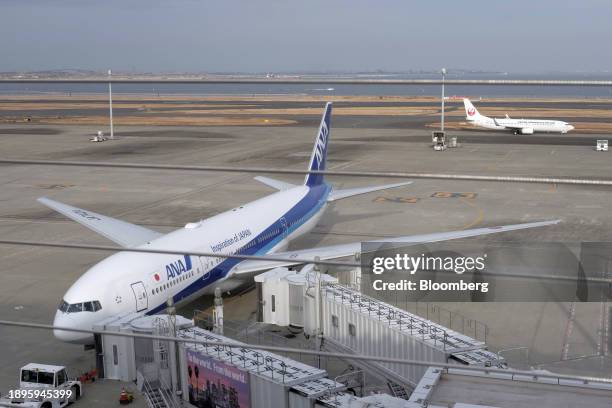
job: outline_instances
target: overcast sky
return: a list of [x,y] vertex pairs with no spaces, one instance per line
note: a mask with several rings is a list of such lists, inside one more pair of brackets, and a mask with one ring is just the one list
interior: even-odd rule
[[598,72],[612,70],[612,0],[592,0],[564,2],[549,0],[478,1],[338,0],[284,0],[105,0],[1,0],[0,5],[0,71],[25,71],[70,68],[90,69],[103,71],[109,67],[116,70],[194,72],[344,71],[431,69],[445,67],[517,72],[578,71]]

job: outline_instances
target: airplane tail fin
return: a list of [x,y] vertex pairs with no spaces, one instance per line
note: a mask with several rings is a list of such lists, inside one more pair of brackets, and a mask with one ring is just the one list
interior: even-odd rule
[[[328,146],[331,121],[332,103],[328,102],[325,107],[325,109],[310,159],[309,170],[326,170],[326,161]],[[311,187],[318,185],[323,184],[324,180],[324,174],[307,174],[305,178],[304,185]]]
[[471,121],[476,119],[481,116],[477,109],[474,106],[469,99],[465,98],[463,99],[466,115],[466,120]]

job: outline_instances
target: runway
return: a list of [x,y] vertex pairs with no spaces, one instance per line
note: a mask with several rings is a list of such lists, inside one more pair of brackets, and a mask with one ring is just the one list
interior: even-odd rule
[[[204,126],[258,125],[265,126],[273,125],[309,127],[318,125],[320,111],[327,100],[335,101],[334,128],[375,128],[380,129],[437,128],[440,114],[440,101],[433,97],[362,96],[256,95],[234,95],[230,96],[208,95],[201,96],[173,95],[152,96],[148,95],[120,95],[114,97],[114,116],[116,125],[181,125]],[[495,117],[503,117],[507,114],[515,118],[539,118],[564,120],[576,125],[576,133],[594,134],[612,132],[612,99],[565,99],[561,98],[541,99],[488,98],[483,100],[473,100],[483,114]],[[51,94],[40,96],[0,96],[0,123],[69,124],[106,125],[108,121],[108,101],[104,94],[80,95]],[[446,103],[445,111],[448,129],[474,131],[471,126],[464,122],[465,114],[461,97],[452,97]]]

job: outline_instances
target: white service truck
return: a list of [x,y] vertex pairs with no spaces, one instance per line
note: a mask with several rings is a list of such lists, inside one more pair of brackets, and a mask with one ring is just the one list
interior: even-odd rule
[[82,394],[82,385],[80,381],[68,379],[65,366],[59,366],[31,363],[21,368],[20,373],[20,377],[19,388],[11,390],[0,396],[0,407],[27,408],[57,408],[64,407],[77,400]]

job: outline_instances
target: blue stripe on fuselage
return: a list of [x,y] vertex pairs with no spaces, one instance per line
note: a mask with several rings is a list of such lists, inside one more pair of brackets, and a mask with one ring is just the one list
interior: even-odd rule
[[[253,246],[245,250],[242,254],[247,255],[263,255],[267,253],[283,239],[310,220],[325,204],[332,188],[327,184],[321,184],[321,185],[310,187],[308,192],[299,202],[261,233],[248,242],[256,242]],[[239,259],[231,258],[227,258],[213,268],[206,279],[200,278],[172,297],[175,303],[176,303],[220,279],[224,278],[232,268],[242,261]],[[146,313],[148,315],[159,313],[166,308],[166,301]],[[186,261],[191,266],[190,256],[186,256]],[[285,220],[285,227],[283,224],[283,218]],[[284,230],[286,225],[286,233]]]

